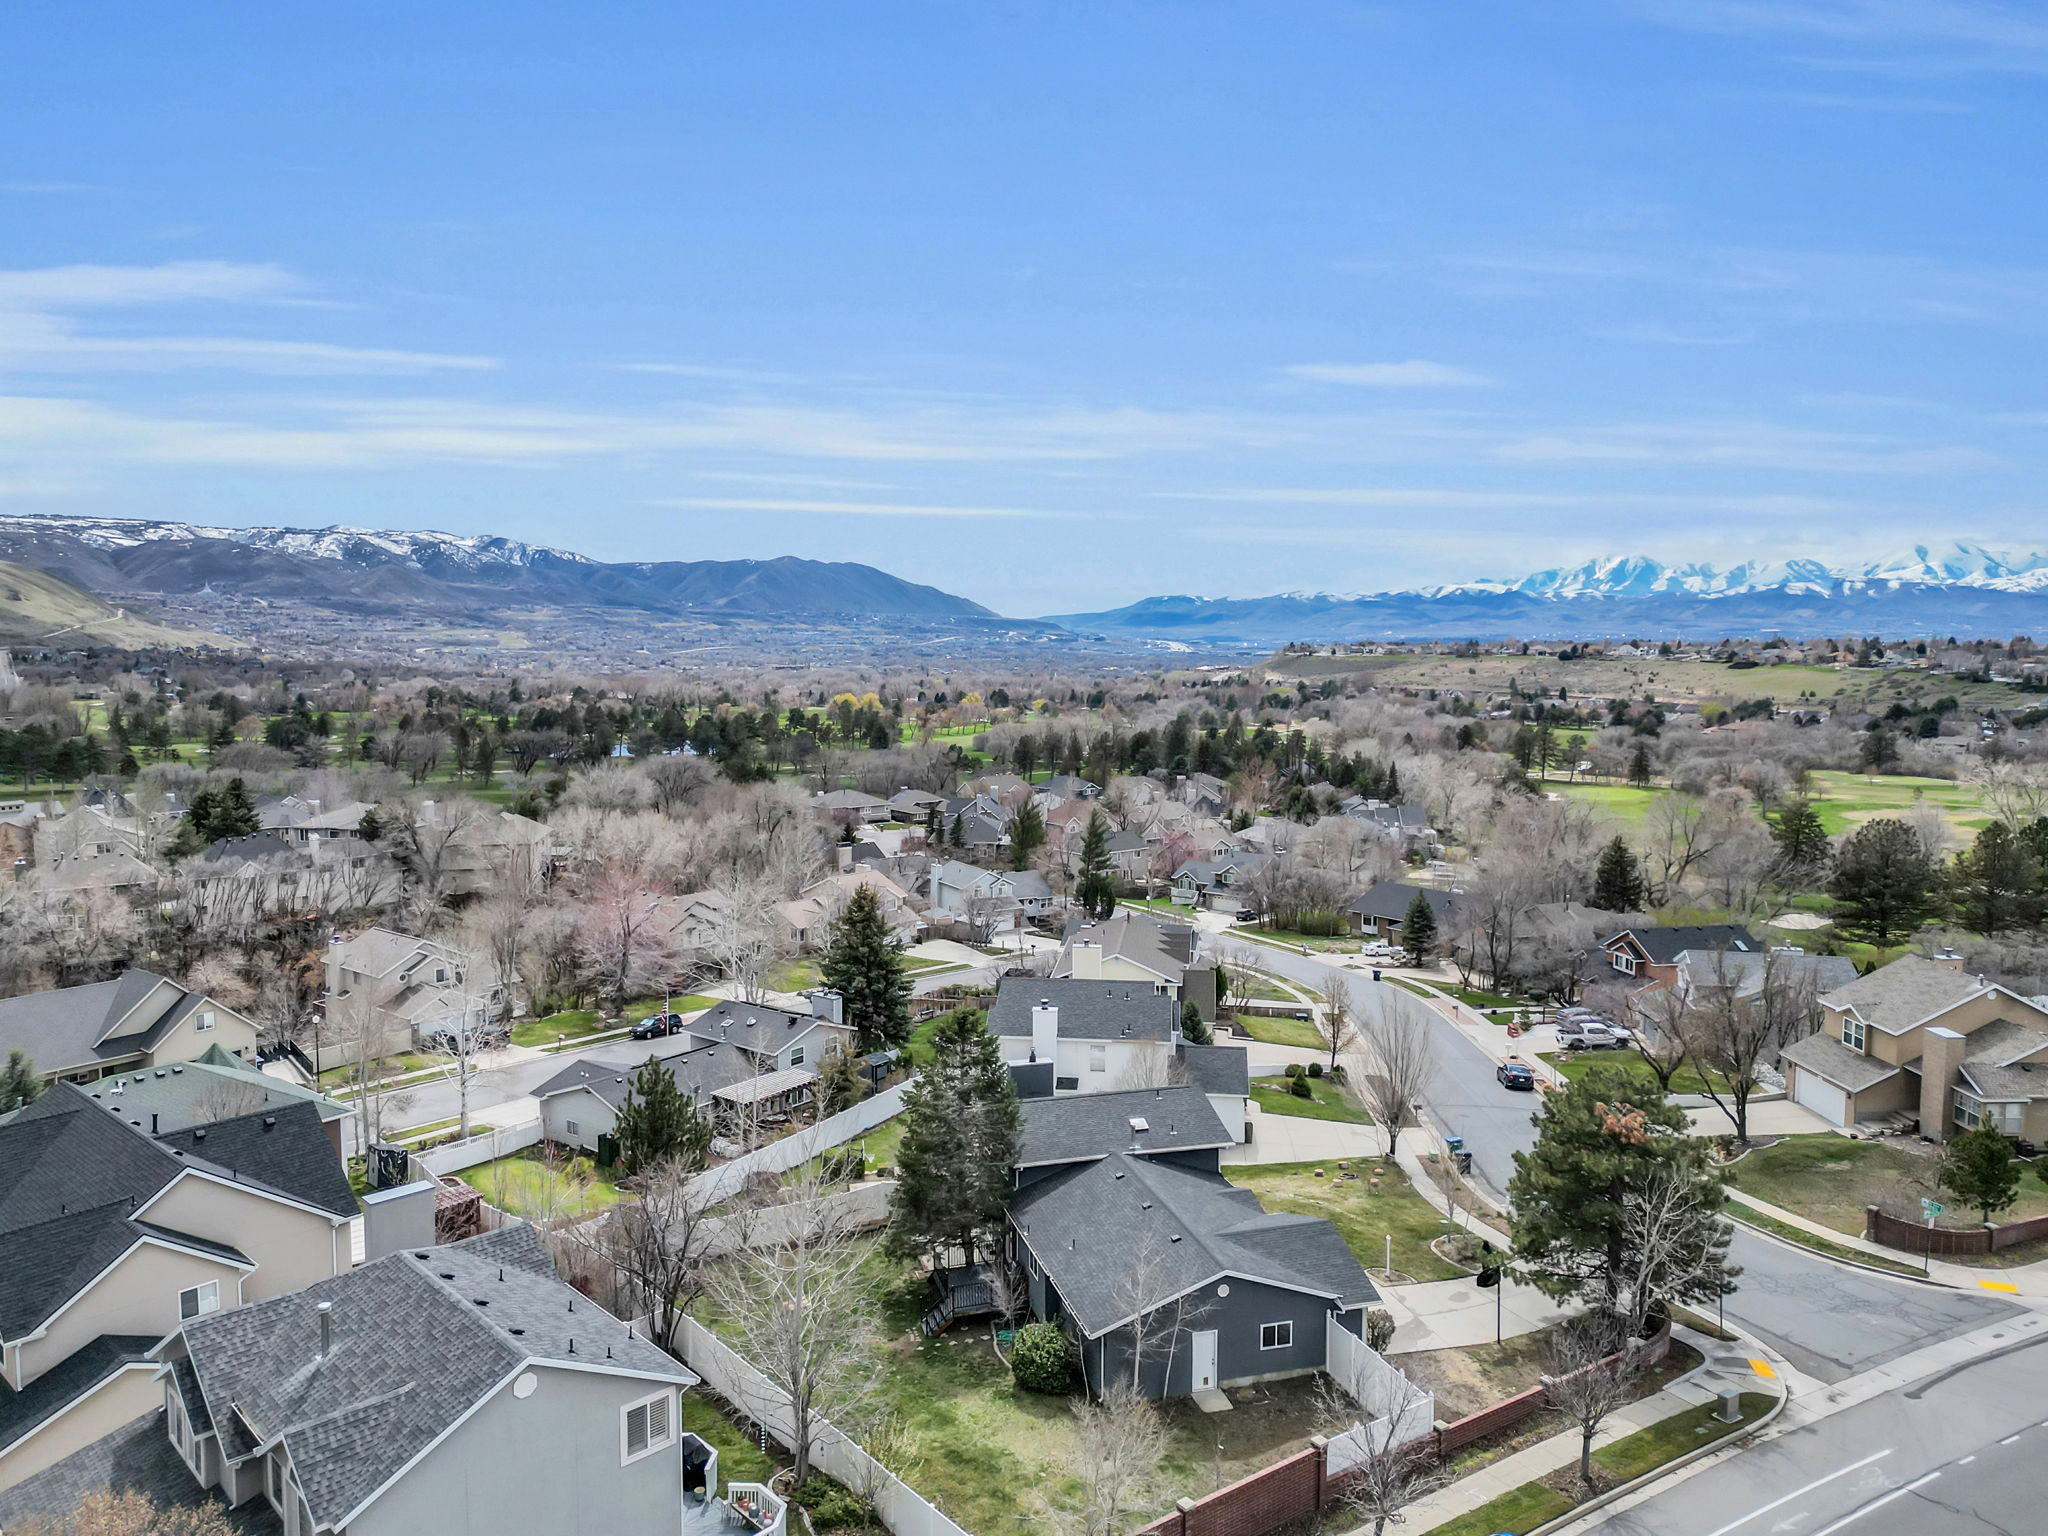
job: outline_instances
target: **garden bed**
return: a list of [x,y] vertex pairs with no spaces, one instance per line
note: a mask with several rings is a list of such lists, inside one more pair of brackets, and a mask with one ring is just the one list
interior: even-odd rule
[[[1292,1080],[1283,1076],[1254,1078],[1250,1085],[1251,1097],[1264,1113],[1367,1125],[1372,1123],[1369,1113],[1354,1101],[1346,1088],[1326,1077],[1305,1077]],[[1302,1097],[1291,1091],[1291,1081],[1307,1082],[1310,1096]]]

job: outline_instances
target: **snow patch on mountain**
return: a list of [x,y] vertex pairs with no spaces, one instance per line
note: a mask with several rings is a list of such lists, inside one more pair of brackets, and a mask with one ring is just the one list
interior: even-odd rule
[[531,566],[537,558],[595,565],[588,556],[493,535],[458,535],[435,531],[388,531],[338,525],[313,529],[278,527],[231,528],[150,520],[65,517],[46,515],[0,516],[0,530],[22,533],[58,532],[100,549],[122,549],[160,542],[225,541],[308,558],[342,560],[395,557],[415,566],[430,564],[467,569],[495,566]]

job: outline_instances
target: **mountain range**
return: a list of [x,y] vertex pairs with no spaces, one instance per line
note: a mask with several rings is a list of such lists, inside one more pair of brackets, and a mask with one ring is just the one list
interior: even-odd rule
[[1007,623],[982,605],[860,564],[823,562],[786,556],[767,560],[605,563],[574,553],[499,537],[332,527],[319,529],[210,527],[170,521],[0,515],[0,559],[44,570],[99,595],[238,598],[368,615],[427,612],[454,621],[499,617],[508,607],[639,612],[669,616],[790,620],[878,615],[979,625]]
[[1742,563],[1725,568],[1699,563],[1668,565],[1645,556],[1606,557],[1515,578],[1352,595],[1294,592],[1259,598],[1152,597],[1111,611],[1052,615],[1049,620],[1087,636],[1217,645],[1376,639],[1590,638],[1619,635],[1704,638],[1772,633],[1819,635],[1839,633],[1997,635],[2037,632],[2048,625],[2048,553],[2004,554],[1961,542],[1942,547],[1919,546],[1882,559],[1838,567],[1807,559]]

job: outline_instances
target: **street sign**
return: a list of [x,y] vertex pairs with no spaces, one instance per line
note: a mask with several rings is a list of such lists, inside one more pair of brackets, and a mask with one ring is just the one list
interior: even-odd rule
[[1946,1210],[1945,1204],[1923,1196],[1920,1202],[1923,1218],[1931,1224],[1935,1219]]

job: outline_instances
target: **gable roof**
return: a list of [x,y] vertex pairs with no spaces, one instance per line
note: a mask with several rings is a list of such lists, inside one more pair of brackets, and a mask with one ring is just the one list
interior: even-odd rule
[[1906,955],[1820,997],[1823,1006],[1845,1012],[1854,1012],[1861,1020],[1888,1033],[1900,1033],[1988,990],[1979,978],[1955,968],[1918,955]]
[[69,1516],[89,1493],[134,1490],[148,1495],[160,1510],[207,1507],[241,1536],[277,1536],[283,1526],[268,1504],[260,1498],[247,1501],[238,1509],[230,1509],[195,1479],[168,1436],[160,1408],[91,1443],[0,1493],[0,1527],[10,1531],[30,1516]]
[[1181,923],[1169,926],[1147,916],[1121,908],[1106,920],[1070,925],[1055,969],[1056,973],[1072,970],[1074,945],[1093,942],[1101,947],[1104,960],[1119,959],[1148,971],[1173,984],[1179,984],[1192,961],[1194,929]]
[[165,1131],[156,1139],[191,1166],[228,1175],[235,1183],[256,1185],[345,1220],[356,1215],[359,1208],[343,1165],[327,1135],[319,1109],[310,1101],[300,1100],[206,1124]]
[[[1023,1100],[1022,1104],[1017,1168],[1096,1160],[1115,1154],[1136,1152],[1143,1155],[1226,1147],[1234,1142],[1201,1089],[1188,1084],[1163,1087]],[[1144,1131],[1134,1129],[1133,1120],[1144,1121]]]
[[49,1074],[148,1051],[207,999],[147,970],[133,969],[110,981],[0,999],[0,1051],[21,1048],[42,1073]]
[[1678,926],[1642,926],[1622,930],[1600,939],[1600,948],[1610,948],[1622,939],[1631,939],[1654,964],[1674,964],[1685,951],[1761,952],[1764,946],[1741,924]]
[[[593,1369],[688,1387],[696,1377],[556,1277],[536,1229],[522,1223],[446,1247],[396,1253],[294,1293],[189,1321],[158,1352],[182,1343],[224,1453],[234,1461],[282,1439],[316,1524],[341,1527],[416,1457],[529,1363]],[[331,1302],[332,1347],[321,1357],[318,1303]]]
[[796,1013],[768,1006],[726,1000],[687,1021],[683,1028],[689,1037],[719,1043],[727,1042],[757,1053],[780,1051],[817,1027],[846,1028],[813,1014]]
[[1003,977],[987,1016],[988,1033],[1001,1037],[1030,1037],[1032,1007],[1044,1000],[1058,1009],[1059,1038],[1091,1041],[1128,1040],[1167,1042],[1179,1024],[1180,1003],[1144,982],[1025,977]]
[[[720,1089],[756,1075],[750,1058],[735,1045],[692,1042],[685,1049],[656,1058],[690,1101],[700,1104]],[[631,1078],[644,1066],[642,1061],[604,1061],[586,1059],[575,1061],[532,1091],[538,1100],[581,1089],[589,1092],[616,1111],[629,1093]]]
[[1348,905],[1346,911],[1368,918],[1382,919],[1396,923],[1404,922],[1416,896],[1421,895],[1441,924],[1453,918],[1460,904],[1457,893],[1395,881],[1381,881],[1375,883]]
[[1881,1060],[1850,1048],[1831,1035],[1822,1032],[1810,1035],[1782,1049],[1781,1060],[1789,1062],[1851,1092],[1859,1092],[1897,1075],[1900,1069]]
[[1376,1301],[1379,1293],[1332,1223],[1323,1218],[1265,1211],[1253,1192],[1233,1186],[1219,1174],[1119,1154],[1027,1187],[1012,1200],[1011,1221],[1057,1287],[1063,1308],[1093,1338],[1226,1275],[1320,1296],[1345,1309]]
[[1208,1096],[1249,1095],[1249,1050],[1247,1046],[1213,1044],[1205,1045],[1183,1042],[1177,1049],[1177,1058],[1188,1074],[1189,1081]]

